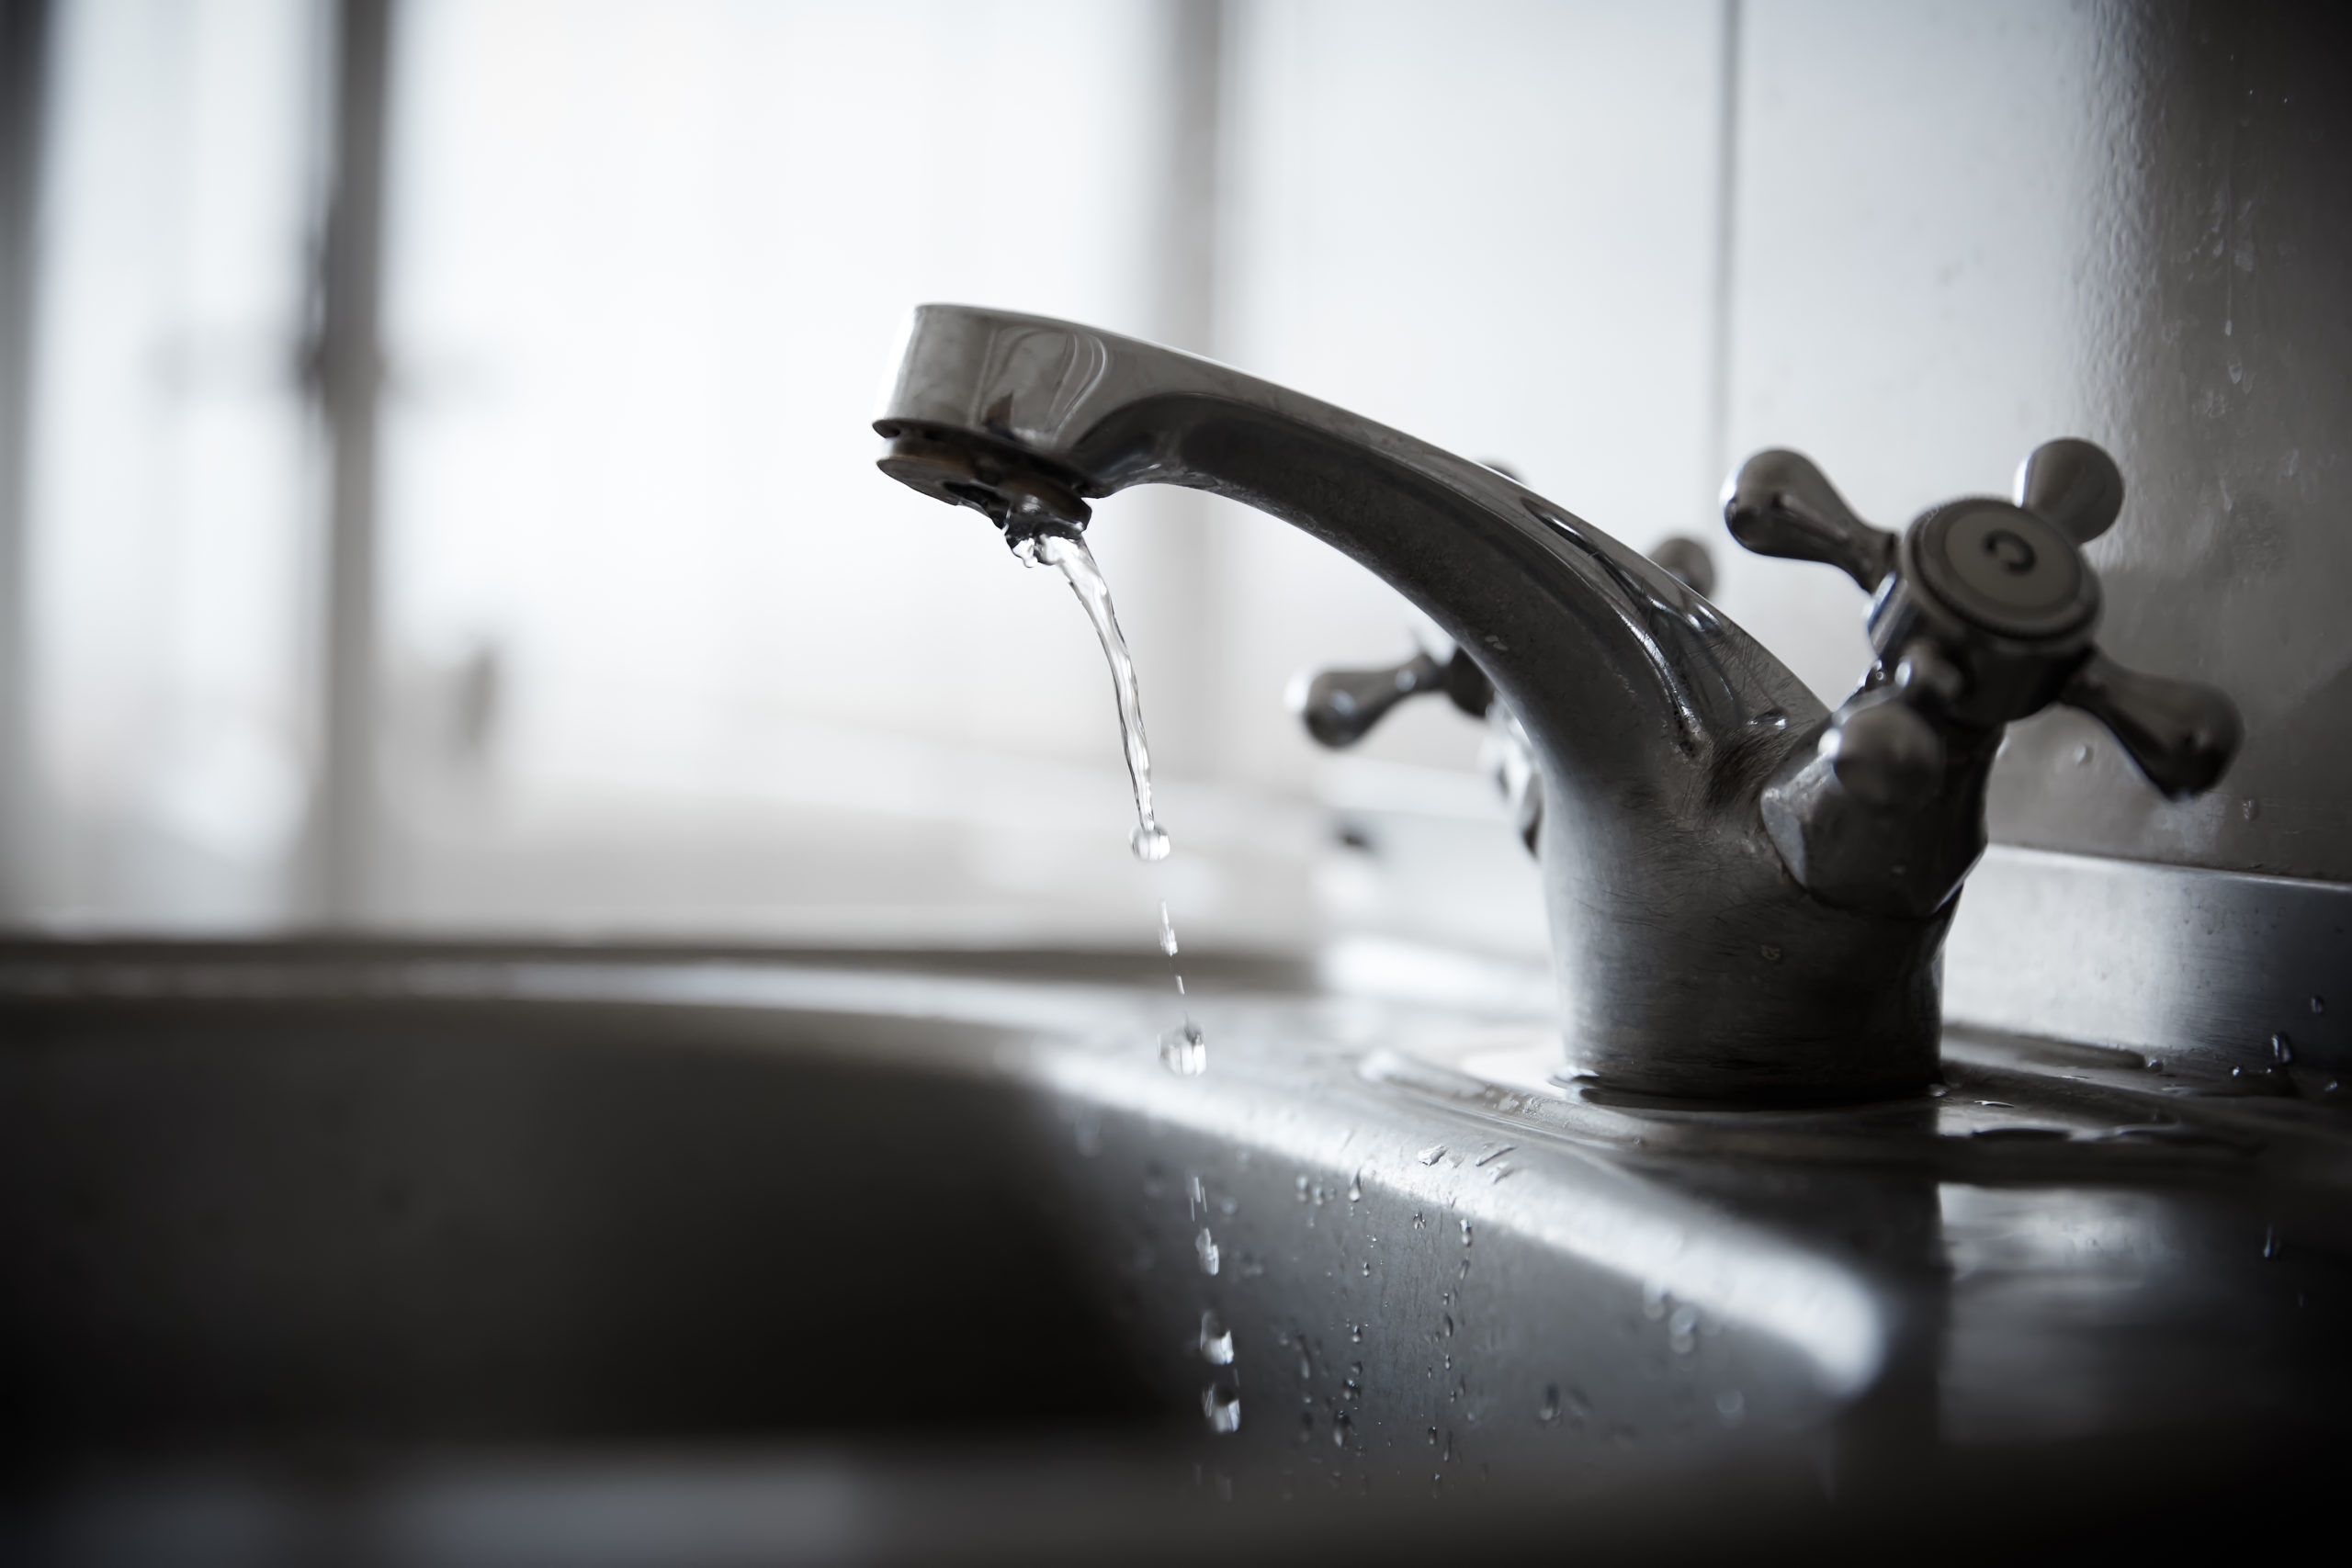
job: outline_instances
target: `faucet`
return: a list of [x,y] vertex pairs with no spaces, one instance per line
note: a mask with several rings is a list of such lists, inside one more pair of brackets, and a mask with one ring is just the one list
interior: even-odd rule
[[1092,501],[1138,483],[1181,484],[1248,502],[1335,547],[1385,578],[1464,649],[1524,732],[1542,777],[1541,860],[1568,1068],[1618,1092],[1733,1102],[1862,1099],[1915,1092],[1937,1077],[1939,1037],[1939,957],[1962,879],[1984,847],[1983,791],[2004,724],[2057,700],[2100,716],[2158,786],[2177,795],[2210,787],[2227,765],[2240,734],[2235,711],[2220,693],[2124,671],[2092,647],[2098,585],[2077,547],[2114,519],[2122,491],[2112,463],[2086,442],[2055,442],[2027,460],[2015,502],[1975,498],[1928,510],[1900,538],[1864,525],[1804,458],[1776,451],[1750,460],[1726,489],[1726,522],[1749,549],[1839,565],[1873,595],[1869,626],[1878,657],[1859,692],[1833,715],[1780,661],[1673,573],[1503,474],[1328,404],[1193,355],[1056,320],[936,303],[914,310],[882,416],[882,471],[928,495],[984,513],[1015,548],[1086,528]]

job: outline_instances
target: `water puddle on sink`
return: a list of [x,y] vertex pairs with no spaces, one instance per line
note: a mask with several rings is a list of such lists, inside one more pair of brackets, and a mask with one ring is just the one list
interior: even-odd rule
[[[1117,619],[1108,583],[1081,537],[1041,533],[1015,548],[1023,565],[1048,564],[1059,570],[1082,606],[1101,643],[1112,676],[1124,754],[1133,793],[1137,823],[1128,840],[1134,857],[1148,865],[1164,862],[1172,852],[1172,840],[1156,817],[1147,740],[1135,662]],[[1204,1034],[1186,1006],[1181,1026],[1162,1035],[1159,1050],[1162,1064],[1178,1077],[1199,1077],[1205,1071],[1207,1056]],[[1177,997],[1187,998],[1185,982],[1176,962],[1181,948],[1166,900],[1159,901],[1159,944],[1169,962]]]

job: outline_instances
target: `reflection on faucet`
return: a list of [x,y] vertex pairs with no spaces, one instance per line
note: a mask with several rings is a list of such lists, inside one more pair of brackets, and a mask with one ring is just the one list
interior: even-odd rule
[[[1496,697],[1493,687],[1466,651],[1457,647],[1442,661],[1426,649],[1400,665],[1372,671],[1331,670],[1295,680],[1288,700],[1311,737],[1327,748],[1340,749],[1355,744],[1406,698],[1442,691],[1462,712],[1486,720],[1488,731],[1481,746],[1481,760],[1509,807],[1515,830],[1531,853],[1537,853],[1542,818],[1541,776],[1524,728]],[[1712,592],[1715,579],[1713,558],[1702,543],[1674,536],[1652,550],[1650,558],[1701,597]],[[1506,466],[1490,460],[1487,466],[1516,481],[1519,476]]]

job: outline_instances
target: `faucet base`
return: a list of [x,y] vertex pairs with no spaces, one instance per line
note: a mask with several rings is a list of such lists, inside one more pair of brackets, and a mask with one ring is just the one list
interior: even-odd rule
[[[1958,899],[1924,917],[1908,919],[1838,908],[1803,895],[1771,848],[1726,832],[1712,844],[1652,844],[1650,886],[1622,892],[1615,908],[1603,910],[1570,894],[1576,883],[1558,872],[1547,876],[1555,968],[1562,980],[1566,1070],[1615,1091],[1664,1098],[1758,1104],[1826,1103],[1917,1094],[1937,1078],[1941,1025],[1939,958]],[[1574,834],[1546,832],[1545,858],[1580,854]],[[1709,918],[1682,919],[1699,885],[1708,889]]]

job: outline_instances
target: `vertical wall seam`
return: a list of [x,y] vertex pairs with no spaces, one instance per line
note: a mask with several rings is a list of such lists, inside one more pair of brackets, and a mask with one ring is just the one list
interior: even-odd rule
[[1702,515],[1713,513],[1718,487],[1729,468],[1730,388],[1736,233],[1743,0],[1720,0],[1713,242],[1710,298],[1707,428],[1705,433]]
[[0,0],[0,919],[20,920],[34,908],[30,800],[34,774],[30,738],[28,536],[32,370],[42,195],[51,7],[47,0]]
[[314,373],[328,445],[322,750],[313,819],[314,913],[333,926],[358,923],[370,908],[375,839],[379,828],[378,761],[378,423],[382,380],[381,309],[390,0],[343,0],[336,12],[333,161]]

